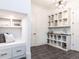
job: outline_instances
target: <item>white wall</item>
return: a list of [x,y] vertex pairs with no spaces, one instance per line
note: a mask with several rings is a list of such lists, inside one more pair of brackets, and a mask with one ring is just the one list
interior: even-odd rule
[[6,10],[4,9],[9,10],[18,12],[27,13],[28,13],[29,8],[27,7],[29,7],[29,3],[28,0],[0,0],[0,9],[2,9]]
[[[32,3],[32,46],[34,46],[46,44],[47,40],[47,36],[48,28],[48,19],[49,11],[41,6],[40,6],[36,4]],[[36,33],[36,35],[33,34]]]
[[71,21],[75,24],[72,24],[71,29],[72,27],[72,33],[73,33],[71,41],[71,47],[74,51],[75,50],[79,51],[79,27],[78,29],[79,23],[79,0],[72,0],[74,1],[70,0],[70,4],[73,11],[72,15],[73,13],[72,19],[73,17],[73,21]]

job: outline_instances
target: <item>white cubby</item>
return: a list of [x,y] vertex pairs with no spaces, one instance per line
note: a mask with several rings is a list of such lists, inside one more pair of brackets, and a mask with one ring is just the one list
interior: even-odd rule
[[68,48],[67,44],[68,45],[67,41],[70,40],[70,35],[65,34],[61,34],[53,33],[51,38],[51,35],[49,39],[49,44],[55,46],[56,46],[64,50],[67,50]]
[[[69,50],[70,49],[69,45],[70,47],[70,40],[71,36],[70,27],[71,29],[70,22],[69,14],[70,16],[69,12],[70,14],[69,10],[70,11],[68,8],[67,10],[63,10],[58,12],[54,14],[53,15],[53,17],[55,17],[50,19],[50,23],[51,23],[49,27],[48,27],[50,34],[49,32],[49,38],[47,39],[50,39],[48,44],[52,45],[61,49],[65,50]],[[52,34],[51,33],[52,31],[54,33]],[[49,17],[52,17],[52,14],[51,16]],[[52,35],[52,37],[50,36]],[[53,22],[52,23],[52,21],[53,21]],[[52,26],[52,24],[53,24],[53,25]]]
[[0,18],[0,27],[5,26],[10,26],[10,19],[4,18]]
[[[71,6],[68,5],[73,2],[68,2],[66,5],[64,5],[62,3],[63,7],[61,7],[61,5],[57,6],[57,8],[55,10],[53,10],[54,12],[52,13],[54,16],[53,22],[56,20],[56,17],[55,14],[57,14],[58,19],[57,19],[58,23],[56,27],[55,25],[48,26],[48,29],[49,29],[49,33],[50,31],[53,31],[53,33],[57,33],[57,34],[67,34],[67,35],[62,35],[62,39],[57,41],[58,44],[57,45],[54,45],[54,43],[53,44],[51,44],[51,42],[50,42],[50,45],[53,45],[54,47],[57,47],[62,49],[67,49],[67,50],[76,50],[76,51],[79,51],[79,28],[78,27],[79,27],[79,8],[78,7],[76,7],[74,1],[73,1],[74,6],[71,7]],[[78,4],[76,4],[78,6]],[[62,12],[62,14],[60,12]],[[52,40],[54,41],[53,39]],[[65,37],[65,36],[67,36]],[[60,8],[61,7],[61,8]],[[60,14],[59,13],[60,13]],[[61,14],[61,15],[60,14]],[[50,15],[51,16],[51,15]],[[54,23],[53,23],[54,24]]]
[[9,27],[13,27],[18,28],[22,27],[21,22],[22,24],[22,19],[10,19],[3,17],[5,18],[1,17],[3,18],[0,18],[0,27],[6,27],[4,28]]
[[61,42],[58,41],[58,46],[61,46]]
[[[61,27],[68,26],[69,28],[70,24],[69,14],[70,12],[69,13],[70,10],[69,9],[65,10],[65,9],[62,11],[60,11],[54,14],[53,13],[53,17],[52,19],[52,15],[50,15],[50,19],[51,17],[50,22],[50,26],[48,27]],[[53,23],[52,21],[53,20]],[[53,25],[52,26],[52,24],[53,24]]]
[[22,19],[13,19],[12,22],[13,26],[22,27]]

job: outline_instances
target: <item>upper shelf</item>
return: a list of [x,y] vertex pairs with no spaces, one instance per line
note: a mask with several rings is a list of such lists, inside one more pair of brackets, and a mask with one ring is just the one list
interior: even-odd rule
[[70,20],[70,15],[68,14],[70,14],[69,10],[62,10],[64,11],[57,12],[54,14],[49,16],[49,20],[48,24],[49,22],[49,27],[47,28],[70,28],[71,27],[70,24],[71,18]]
[[0,26],[0,28],[22,28],[22,26]]
[[70,26],[49,26],[48,28],[50,29],[55,28],[70,28]]
[[4,18],[0,18],[0,27],[5,28],[22,28],[22,23],[21,25],[22,21],[21,19],[10,19]]

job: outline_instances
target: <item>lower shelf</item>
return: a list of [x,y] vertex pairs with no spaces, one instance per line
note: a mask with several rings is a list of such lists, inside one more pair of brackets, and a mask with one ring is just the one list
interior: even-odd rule
[[50,45],[56,47],[65,51],[68,51],[67,46],[65,47],[64,48],[65,44],[63,46],[61,42],[60,42],[57,44],[48,43],[48,45]]

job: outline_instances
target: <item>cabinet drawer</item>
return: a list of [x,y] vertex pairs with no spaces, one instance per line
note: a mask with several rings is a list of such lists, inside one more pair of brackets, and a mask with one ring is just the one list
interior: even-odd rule
[[10,48],[6,49],[0,50],[0,59],[7,59],[11,58],[11,49]]
[[25,46],[16,46],[18,47],[14,47],[13,50],[13,57],[18,57],[16,56],[24,55],[26,51],[25,50]]

